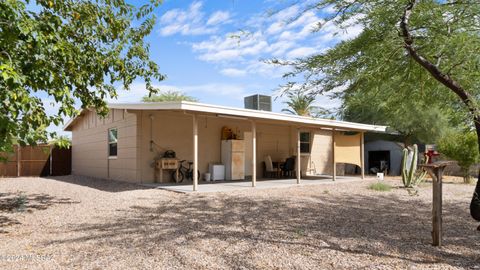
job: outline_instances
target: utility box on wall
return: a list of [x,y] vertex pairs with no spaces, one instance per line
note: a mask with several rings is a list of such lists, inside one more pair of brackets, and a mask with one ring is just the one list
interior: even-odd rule
[[250,109],[268,111],[272,111],[272,105],[271,96],[263,95],[255,94],[257,95],[248,96],[244,98],[244,105],[246,109]]

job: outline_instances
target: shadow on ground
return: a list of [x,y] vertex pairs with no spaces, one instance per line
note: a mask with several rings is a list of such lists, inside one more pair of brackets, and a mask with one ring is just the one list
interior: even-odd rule
[[[268,252],[264,245],[287,249],[292,254],[307,254],[305,258],[322,263],[324,252],[338,252],[349,255],[384,258],[411,264],[425,265],[441,262],[452,266],[469,267],[477,265],[479,234],[475,233],[469,222],[468,205],[459,202],[444,204],[444,241],[447,248],[440,249],[431,246],[431,205],[413,197],[405,198],[391,195],[359,196],[319,194],[305,197],[258,197],[234,195],[229,196],[181,195],[177,201],[165,201],[154,207],[132,207],[120,218],[97,224],[84,224],[74,228],[81,237],[49,241],[46,245],[93,242],[97,245],[115,246],[115,248],[136,249],[147,253],[152,248],[163,248],[170,258],[183,263],[190,258],[182,250],[191,245],[193,252],[202,252],[206,256],[220,256],[227,267],[240,268],[255,268],[251,258],[253,252]],[[203,240],[213,244],[199,245]],[[229,251],[230,247],[236,246],[235,251]],[[454,252],[458,249],[469,252]]]
[[120,181],[110,180],[98,178],[93,178],[84,176],[69,175],[63,176],[53,177],[55,176],[47,177],[43,178],[48,179],[68,183],[83,186],[95,189],[102,191],[115,193],[116,192],[120,192],[134,190],[151,189],[151,187],[141,186],[143,185],[133,183],[129,183]]
[[19,221],[5,214],[22,213],[26,214],[38,210],[44,210],[48,208],[53,205],[60,204],[66,204],[79,203],[68,198],[59,198],[51,196],[47,194],[25,194],[21,192],[10,192],[8,193],[0,193],[0,227],[3,229],[0,229],[0,233],[6,233],[5,228],[12,225],[21,224]]

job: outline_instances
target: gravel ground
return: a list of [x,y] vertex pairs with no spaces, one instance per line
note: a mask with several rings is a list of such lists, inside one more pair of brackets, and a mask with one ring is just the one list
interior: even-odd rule
[[169,269],[173,268],[196,269],[447,269],[480,269],[480,233],[475,230],[478,224],[469,217],[468,208],[474,186],[450,183],[444,184],[444,248],[431,247],[431,187],[427,183],[421,186],[417,195],[413,196],[399,186],[399,180],[390,179],[385,181],[395,187],[391,191],[381,192],[368,189],[372,181],[263,190],[256,190],[208,194],[181,194],[117,182],[73,176],[54,178],[32,178],[0,179],[0,269],[48,269],[52,268],[119,269]]

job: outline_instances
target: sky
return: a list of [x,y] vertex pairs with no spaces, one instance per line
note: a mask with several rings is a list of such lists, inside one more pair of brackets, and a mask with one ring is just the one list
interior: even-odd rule
[[[167,78],[163,81],[154,84],[162,90],[180,90],[204,103],[237,107],[243,107],[243,97],[254,94],[273,95],[273,111],[279,112],[286,106],[282,103],[286,98],[278,96],[278,86],[287,82],[281,77],[289,69],[265,63],[265,60],[276,58],[286,60],[291,60],[322,52],[333,46],[340,41],[354,37],[361,32],[361,28],[354,26],[341,31],[335,25],[328,23],[323,26],[321,31],[313,32],[314,27],[334,10],[328,9],[299,13],[308,1],[298,1],[294,2],[267,0],[262,1],[222,0],[185,1],[181,0],[165,0],[156,10],[157,21],[153,31],[146,39],[150,43],[151,59],[159,65],[161,71]],[[108,102],[139,102],[147,92],[142,81],[135,81],[129,91],[118,89],[119,98]],[[331,100],[327,97],[317,97],[317,104],[327,108],[339,106],[339,100]],[[49,126],[49,130],[61,133],[62,127]],[[55,106],[47,103],[47,112],[54,112]]]

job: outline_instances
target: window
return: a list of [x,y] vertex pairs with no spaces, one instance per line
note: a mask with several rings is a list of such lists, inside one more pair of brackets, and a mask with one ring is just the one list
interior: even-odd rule
[[109,157],[116,157],[117,155],[117,146],[118,136],[116,127],[108,130],[108,153]]
[[308,132],[301,132],[300,135],[300,153],[310,153],[310,133]]

